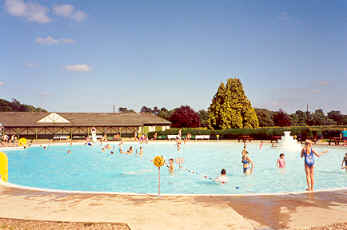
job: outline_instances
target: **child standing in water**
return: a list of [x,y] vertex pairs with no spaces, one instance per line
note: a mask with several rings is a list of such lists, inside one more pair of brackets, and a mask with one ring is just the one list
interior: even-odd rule
[[305,143],[305,145],[301,152],[301,158],[305,157],[304,158],[304,164],[306,177],[307,183],[308,188],[305,190],[309,191],[313,191],[314,183],[314,162],[315,164],[314,157],[315,154],[318,158],[319,157],[325,153],[328,152],[327,150],[323,152],[319,153],[312,149],[312,143],[310,140],[306,140]]
[[285,157],[284,153],[281,153],[279,159],[277,161],[277,167],[280,168],[285,168],[286,164],[284,157]]
[[140,145],[139,152],[136,150],[136,153],[140,155],[141,157],[143,154],[143,147],[141,146]]
[[341,168],[346,170],[347,173],[347,153],[345,153],[345,156],[342,162],[341,167]]
[[174,159],[172,158],[170,158],[169,161],[168,169],[171,176],[174,172]]

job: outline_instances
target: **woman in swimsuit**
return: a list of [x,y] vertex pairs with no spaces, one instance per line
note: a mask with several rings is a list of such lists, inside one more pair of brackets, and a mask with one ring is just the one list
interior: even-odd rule
[[[248,152],[244,149],[242,152],[242,161],[241,161],[243,165],[243,172],[245,175],[249,175],[253,173],[254,165],[253,161],[252,161],[248,155]],[[251,168],[250,166],[251,164]]]
[[[347,173],[347,153],[345,153],[345,156],[342,162],[341,167],[341,168],[346,170]],[[345,166],[344,164],[345,162]]]
[[319,153],[312,149],[312,143],[310,140],[306,140],[305,143],[305,145],[301,152],[301,158],[305,157],[304,158],[304,161],[305,169],[307,184],[308,188],[305,190],[309,191],[313,191],[314,183],[314,163],[315,163],[314,159],[314,155],[316,155],[318,157],[327,152],[328,151],[326,151]]

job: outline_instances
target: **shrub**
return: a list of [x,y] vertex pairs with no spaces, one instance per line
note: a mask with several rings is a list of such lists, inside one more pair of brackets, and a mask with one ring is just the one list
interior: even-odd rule
[[[255,139],[269,140],[276,136],[283,136],[284,131],[291,131],[291,135],[296,136],[300,139],[324,138],[329,139],[327,138],[335,137],[339,136],[344,127],[339,126],[337,127],[321,127],[294,126],[290,127],[267,127],[252,129],[243,128],[239,129],[210,130],[205,128],[182,128],[182,136],[185,136],[189,133],[194,136],[197,135],[210,135],[210,139],[216,139],[216,135],[220,135],[220,139],[238,139],[242,136],[249,136]],[[174,135],[178,134],[179,128],[173,128],[166,130],[157,132],[158,136],[166,139],[168,135]],[[148,133],[150,139],[152,138],[155,132]]]

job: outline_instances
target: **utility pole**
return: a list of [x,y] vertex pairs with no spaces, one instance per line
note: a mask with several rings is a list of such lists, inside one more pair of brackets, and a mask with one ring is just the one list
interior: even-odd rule
[[309,108],[309,104],[307,104],[306,118],[306,125],[310,120]]

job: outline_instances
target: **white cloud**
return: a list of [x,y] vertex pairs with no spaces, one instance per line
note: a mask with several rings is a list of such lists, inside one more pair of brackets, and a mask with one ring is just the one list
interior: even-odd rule
[[53,7],[53,12],[58,16],[66,17],[70,17],[73,13],[74,9],[74,6],[67,4],[63,4],[65,5],[57,5]]
[[65,66],[65,69],[69,71],[80,72],[87,72],[91,71],[91,67],[89,65],[85,64],[78,64],[76,65],[69,65]]
[[5,83],[1,81],[0,82],[0,86],[3,86]]
[[36,22],[39,23],[49,23],[52,19],[48,16],[49,10],[48,8],[37,3],[25,3],[24,0],[5,0],[5,8],[8,13],[13,16],[23,17],[30,21]]
[[59,40],[52,38],[54,37],[48,36],[45,38],[43,38],[39,37],[35,39],[36,43],[40,44],[49,45],[58,44],[59,42]]
[[64,38],[59,40],[61,43],[65,43],[70,44],[75,43],[75,40],[72,39],[68,39]]
[[80,10],[75,10],[75,7],[72,5],[68,4],[65,4],[61,5],[57,5],[53,7],[53,12],[54,10],[55,15],[63,17],[72,19],[79,22],[82,21],[87,18],[87,14],[84,12]]
[[[29,1],[21,0],[5,0],[5,9],[7,13],[13,16],[22,17],[26,18],[27,20],[39,23],[48,23],[52,21],[49,15],[50,9],[47,7],[40,4]],[[57,16],[68,18],[76,21],[80,22],[87,18],[87,14],[80,10],[76,10],[74,6],[69,4],[64,4],[60,5],[55,5],[52,9],[53,13]]]
[[79,22],[82,21],[87,18],[87,14],[82,11],[78,11],[76,12],[70,17]]
[[47,38],[43,37],[37,37],[35,41],[37,43],[43,45],[55,45],[61,43],[70,44],[75,43],[75,40],[67,38],[57,39],[54,38],[50,36],[45,37]]

